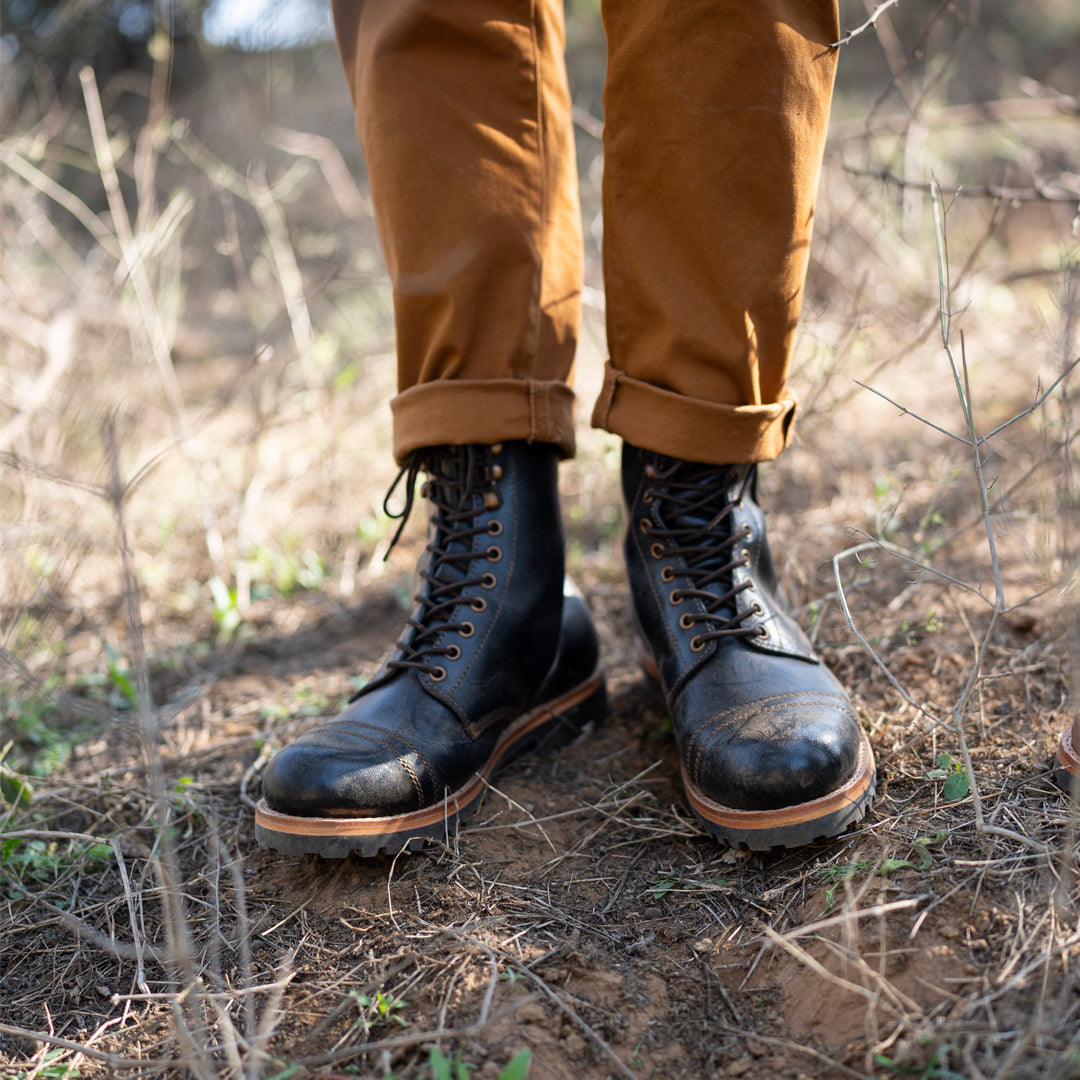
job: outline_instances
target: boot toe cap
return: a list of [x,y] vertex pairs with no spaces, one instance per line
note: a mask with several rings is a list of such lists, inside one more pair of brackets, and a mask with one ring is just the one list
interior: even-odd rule
[[845,697],[831,694],[788,694],[726,710],[698,727],[689,740],[685,760],[689,776],[702,792],[718,802],[738,810],[772,810],[799,805],[829,795],[849,781],[858,764],[861,741],[859,724]]
[[419,762],[411,761],[409,753],[396,753],[371,741],[366,747],[342,747],[334,745],[333,732],[320,731],[301,739],[280,751],[267,767],[263,777],[263,794],[269,806],[280,813],[309,817],[350,817],[385,816],[413,811],[428,804],[432,781],[424,782],[424,770]]

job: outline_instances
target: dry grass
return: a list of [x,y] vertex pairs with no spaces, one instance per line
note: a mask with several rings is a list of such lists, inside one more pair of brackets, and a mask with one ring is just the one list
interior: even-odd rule
[[[841,101],[823,191],[798,367],[804,407],[798,444],[764,476],[775,550],[792,598],[827,659],[852,689],[878,751],[884,787],[872,815],[847,837],[799,851],[758,855],[721,849],[700,831],[682,800],[665,716],[637,680],[620,561],[614,439],[582,430],[582,456],[563,471],[570,563],[598,618],[611,677],[612,720],[557,758],[517,762],[499,778],[479,816],[440,846],[389,861],[279,860],[254,847],[250,813],[261,767],[276,747],[339,705],[396,633],[420,536],[415,528],[386,565],[387,401],[393,382],[391,319],[366,196],[334,147],[350,145],[345,97],[302,56],[229,71],[234,84],[261,70],[270,126],[261,142],[159,100],[127,126],[109,89],[84,78],[78,101],[45,101],[0,142],[0,580],[0,760],[0,1076],[427,1077],[432,1045],[491,1080],[521,1047],[533,1050],[532,1077],[1080,1077],[1078,814],[1049,781],[1045,761],[1076,706],[1072,585],[1077,554],[1073,384],[1080,297],[1075,251],[1076,110],[1059,95],[945,108],[933,95],[951,47],[913,65],[887,10],[876,19],[897,90],[917,116]],[[579,385],[588,400],[603,356],[600,280],[591,270]],[[949,801],[931,772],[944,753],[969,777],[970,793]],[[581,135],[586,220],[597,212],[595,144]],[[944,216],[924,193],[932,162],[946,187]],[[987,189],[950,200],[946,180]],[[953,256],[935,254],[935,219]]]

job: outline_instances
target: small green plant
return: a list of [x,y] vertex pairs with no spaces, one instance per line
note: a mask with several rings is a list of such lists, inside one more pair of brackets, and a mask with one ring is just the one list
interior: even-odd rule
[[119,654],[107,643],[105,647],[109,688],[108,704],[119,711],[134,711],[137,707],[137,695],[130,668],[123,666]]
[[240,627],[244,618],[238,604],[238,592],[235,586],[229,587],[219,576],[213,576],[208,583],[211,593],[213,617],[219,628],[219,637],[224,641],[229,641]]
[[715,878],[693,879],[675,875],[662,878],[653,883],[651,887],[651,894],[654,901],[661,900],[669,891],[686,892],[716,891],[728,887],[727,879]]
[[112,848],[108,843],[100,842],[75,850],[56,841],[10,837],[0,842],[0,865],[17,881],[27,889],[32,885],[48,885],[57,880],[62,873],[79,862],[83,868],[92,871],[103,868],[112,857]]
[[826,914],[834,907],[836,891],[840,884],[872,869],[879,876],[886,876],[901,869],[909,868],[924,871],[930,868],[933,858],[931,849],[941,845],[946,838],[946,830],[939,830],[932,835],[919,837],[911,842],[912,850],[917,857],[917,864],[909,859],[887,858],[879,864],[873,860],[857,860],[852,863],[819,867],[816,872],[830,883],[825,892],[825,906],[821,914]]
[[362,1029],[366,1037],[375,1026],[395,1023],[403,1027],[407,1027],[407,1021],[399,1013],[407,1007],[407,1002],[391,994],[378,991],[372,996],[358,991],[350,991],[350,995],[356,1002],[360,1010],[360,1014],[355,1023]]
[[966,1080],[965,1076],[939,1063],[942,1054],[947,1053],[951,1047],[947,1045],[935,1051],[926,1064],[901,1064],[884,1054],[876,1054],[873,1059],[877,1065],[888,1070],[894,1076],[907,1076],[914,1077],[918,1080]]
[[[429,1064],[432,1080],[472,1080],[472,1065],[462,1060],[459,1050],[451,1062],[437,1047],[432,1047],[429,1056]],[[531,1063],[531,1051],[526,1048],[522,1050],[510,1060],[500,1073],[498,1080],[524,1080],[528,1075]]]
[[817,873],[830,883],[825,892],[825,906],[821,914],[826,914],[834,908],[836,891],[840,884],[872,868],[874,864],[872,860],[859,860],[849,864],[833,865],[817,868]]
[[59,1047],[47,1051],[41,1063],[31,1070],[20,1070],[12,1074],[12,1080],[55,1080],[75,1080],[82,1075],[75,1065],[59,1062],[58,1060],[62,1055],[72,1052],[68,1049]]
[[964,798],[970,790],[970,779],[961,762],[955,760],[946,751],[938,754],[935,760],[935,768],[927,772],[926,778],[932,780],[944,780],[941,791],[943,798],[949,801],[957,801]]
[[[301,1072],[302,1066],[295,1064],[288,1064],[279,1071],[271,1073],[264,1073],[264,1080],[292,1080]],[[275,1062],[274,1067],[276,1068],[282,1062]]]

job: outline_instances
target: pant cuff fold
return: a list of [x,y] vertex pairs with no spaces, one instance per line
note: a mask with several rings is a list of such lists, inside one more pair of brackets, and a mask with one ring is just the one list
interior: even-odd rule
[[572,457],[575,451],[572,390],[562,382],[511,379],[444,381],[415,385],[392,399],[394,455],[400,465],[412,450],[438,445],[489,444],[505,441],[522,440],[555,444],[564,458]]
[[592,416],[592,425],[618,435],[634,446],[682,459],[717,464],[753,463],[772,460],[780,454],[790,438],[796,405],[793,397],[771,404],[734,406],[687,397],[633,378],[615,368],[610,361],[606,364],[604,384]]

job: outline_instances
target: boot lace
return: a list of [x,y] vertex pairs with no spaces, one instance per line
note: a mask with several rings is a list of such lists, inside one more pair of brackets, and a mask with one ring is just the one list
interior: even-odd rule
[[668,595],[675,605],[688,598],[700,600],[705,611],[683,613],[679,621],[683,630],[703,626],[689,644],[694,651],[701,651],[709,641],[732,636],[748,638],[763,635],[765,628],[745,625],[747,619],[762,610],[758,604],[739,610],[735,597],[754,586],[750,579],[734,584],[733,569],[750,563],[750,549],[737,546],[753,537],[749,525],[733,530],[732,511],[750,491],[754,470],[749,466],[740,478],[736,473],[737,492],[732,499],[732,468],[659,458],[645,466],[645,475],[655,482],[646,487],[643,498],[654,507],[653,517],[642,520],[642,530],[659,539],[651,545],[651,553],[656,559],[674,557],[683,560],[683,568],[663,567],[660,578],[668,583],[678,576],[689,580],[688,586],[676,588]]
[[[430,558],[420,572],[421,586],[414,598],[420,608],[409,618],[397,645],[400,655],[386,663],[387,670],[420,670],[437,682],[446,677],[446,668],[431,662],[441,656],[454,661],[462,655],[459,645],[435,640],[449,630],[470,638],[476,629],[470,621],[451,621],[450,614],[464,602],[477,611],[482,611],[487,603],[481,596],[466,596],[478,587],[489,589],[495,585],[494,573],[477,573],[472,564],[481,559],[495,561],[502,556],[498,547],[478,548],[473,541],[482,534],[497,535],[503,531],[497,519],[478,525],[477,518],[486,510],[496,509],[501,502],[496,483],[502,474],[501,467],[494,464],[492,447],[467,445],[431,448],[413,452],[400,470],[383,501],[386,514],[400,522],[387,551],[387,557],[399,539],[414,505],[416,481],[422,470],[429,475],[420,492],[432,504],[434,528],[426,548]],[[405,504],[400,511],[391,510],[390,501],[403,479],[405,484]]]

